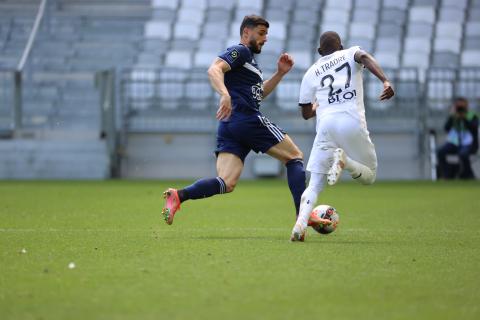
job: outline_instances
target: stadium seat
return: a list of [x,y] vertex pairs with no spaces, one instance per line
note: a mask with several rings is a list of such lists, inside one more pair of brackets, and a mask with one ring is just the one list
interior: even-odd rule
[[238,35],[234,36],[232,36],[227,38],[224,43],[225,43],[224,46],[226,48],[240,43],[240,36]]
[[340,36],[342,40],[347,38],[347,28],[346,24],[331,22],[323,22],[320,28],[320,32],[322,33],[328,31],[333,31],[337,32]]
[[198,43],[198,47],[199,51],[208,51],[218,53],[227,48],[224,47],[225,41],[222,39],[211,37],[207,37],[205,38],[201,38]]
[[169,8],[159,8],[157,9],[153,9],[152,16],[153,20],[161,21],[166,22],[172,24],[176,17],[176,10]]
[[263,0],[237,0],[236,5],[237,3],[237,8],[244,9],[252,9],[259,14],[262,12],[263,6]]
[[425,22],[431,24],[435,23],[435,8],[433,7],[428,6],[426,7],[412,7],[410,8],[409,17],[409,22]]
[[359,46],[364,50],[371,53],[372,52],[374,47],[373,44],[373,40],[364,38],[357,38],[350,36],[348,42],[348,47],[355,46]]
[[433,53],[432,60],[432,65],[433,67],[454,68],[458,68],[459,60],[459,55],[456,53],[449,51],[437,51]]
[[353,21],[356,22],[365,23],[369,23],[373,25],[377,23],[378,17],[378,12],[374,10],[367,8],[358,8],[353,11]]
[[473,21],[477,21],[477,23],[480,19],[480,8],[476,8],[468,10],[468,21],[475,22]]
[[[461,69],[459,73],[459,79],[457,80],[457,84],[456,91],[457,95],[466,97],[469,99],[475,100],[480,98],[480,81],[477,80],[480,79],[480,73],[479,68],[467,68],[465,69]],[[472,53],[472,57],[477,64],[478,67],[478,56],[479,52]],[[475,54],[477,58],[474,57]]]
[[480,36],[480,22],[476,21],[472,22],[467,22],[465,25],[465,36],[469,37],[470,36]]
[[262,53],[269,52],[279,54],[284,51],[285,47],[285,41],[281,39],[271,38],[265,43],[265,44],[263,48],[262,49]]
[[465,18],[465,10],[461,8],[453,7],[442,7],[439,12],[439,19],[437,19],[441,22],[452,22],[463,23]]
[[396,37],[401,37],[403,34],[403,29],[401,25],[394,23],[382,23],[377,26],[377,37],[384,38],[393,37],[398,38]]
[[189,51],[172,51],[174,50],[167,52],[165,60],[165,65],[169,67],[174,67],[182,69],[188,69],[192,67],[192,61],[191,52]]
[[208,22],[203,25],[202,36],[202,37],[207,38],[214,38],[212,37],[218,38],[224,40],[229,36],[228,25],[226,22]]
[[177,39],[185,39],[196,40],[199,38],[200,34],[200,27],[197,23],[193,22],[185,22],[181,23],[175,24],[174,34],[174,38]]
[[461,39],[463,32],[461,23],[449,22],[438,22],[436,25],[436,36],[439,37],[452,38]]
[[413,0],[413,3],[411,5],[416,7],[419,6],[427,6],[436,7],[438,4],[439,0]]
[[371,40],[373,40],[375,36],[375,27],[372,23],[360,22],[354,22],[350,24],[350,31],[349,35],[350,37],[359,38],[363,38]]
[[271,21],[269,24],[270,26],[268,30],[268,41],[272,41],[270,40],[273,39],[285,40],[287,32],[286,25],[284,22],[276,21]]
[[197,10],[202,11],[207,7],[207,0],[182,0],[182,8],[193,8]]
[[301,1],[295,1],[294,4],[294,10],[303,9],[308,9],[313,11],[317,11],[322,7],[323,7],[325,0],[303,0]]
[[[208,8],[206,11],[206,23],[211,24],[221,23],[225,23],[226,24],[230,22],[231,18],[231,11],[230,9],[222,8]],[[217,30],[220,31],[222,30]]]
[[303,39],[299,38],[295,38],[293,37],[288,40],[287,39],[286,50],[288,52],[301,50],[304,51],[313,52],[311,53],[316,52],[316,48],[318,47],[317,41],[316,40],[314,45],[311,41],[306,43]]
[[405,37],[404,47],[404,51],[408,53],[418,52],[419,53],[424,53],[428,54],[431,50],[431,44],[430,39],[413,37],[407,37],[406,39]]
[[137,60],[137,64],[141,65],[145,67],[148,66],[154,68],[160,66],[161,62],[161,58],[159,54],[151,53],[147,52],[143,52],[138,55]]
[[171,25],[168,23],[160,21],[150,21],[145,24],[145,38],[150,38],[169,39],[171,35]]
[[268,8],[265,13],[265,17],[267,20],[268,21],[288,21],[289,19],[289,15],[290,15],[289,11],[283,9],[277,8]]
[[395,8],[383,8],[381,11],[380,17],[380,21],[383,23],[390,24],[396,24],[402,26],[405,24],[406,18],[406,11],[401,9]]
[[324,8],[328,9],[330,8],[334,8],[343,10],[349,12],[352,7],[352,0],[345,0],[341,1],[335,0],[327,0]]
[[466,37],[464,40],[464,44],[463,49],[466,50],[480,50],[480,36],[476,36],[478,37]]
[[398,68],[400,64],[399,61],[399,56],[397,52],[385,51],[380,51],[376,50],[375,57],[383,68]]
[[295,68],[299,68],[303,71],[307,70],[312,64],[313,63],[312,58],[312,53],[308,51],[294,50],[293,50],[289,52],[293,57],[295,62]]
[[395,8],[405,10],[408,8],[409,2],[408,0],[384,0],[383,5],[384,8]]
[[467,66],[480,67],[480,58],[479,60],[480,54],[480,50],[464,50],[461,55],[461,65],[463,66]]
[[448,52],[459,54],[460,52],[461,43],[460,39],[438,37],[437,37],[436,37],[434,41],[434,51],[450,51]]
[[424,38],[431,39],[433,34],[433,25],[428,23],[422,22],[413,22],[408,24],[407,32],[407,36],[410,37],[420,37]]
[[288,81],[286,80],[279,83],[275,92],[276,99],[276,103],[280,109],[288,111],[293,111],[297,112],[299,108],[298,102],[300,87],[301,82],[297,80],[295,81]]
[[376,46],[376,50],[383,51],[399,52],[402,46],[400,37],[395,38],[389,37],[383,37],[381,38],[377,38]]
[[289,37],[286,41],[296,40],[299,38],[301,38],[303,42],[317,40],[316,37],[316,31],[312,25],[307,24],[295,23],[297,24],[292,24],[290,27],[289,33]]
[[373,11],[373,12],[377,12],[380,7],[380,0],[356,0],[355,3],[355,9],[354,11],[358,10],[361,8],[367,9]]
[[318,23],[318,16],[319,16],[317,11],[309,9],[304,9],[300,8],[293,11],[293,24],[290,24],[290,28],[294,28],[297,25],[307,25],[311,27],[312,26]]
[[419,52],[404,52],[402,56],[402,66],[407,67],[415,67],[423,69],[427,69],[429,65],[429,56],[427,53]]
[[277,0],[275,1],[266,1],[268,8],[275,8],[273,7],[279,8],[285,11],[290,11],[293,7],[297,1],[295,0]]
[[178,8],[180,1],[178,0],[152,0],[152,7],[155,8],[167,8],[176,10]]
[[442,4],[441,2],[442,7],[453,7],[458,8],[463,10],[466,9],[468,0],[442,0]]
[[204,20],[205,15],[205,11],[201,9],[185,7],[186,8],[181,8],[178,12],[177,17],[177,21],[180,23],[176,23],[176,26],[180,25],[183,23],[194,23],[198,25],[200,25]]
[[234,5],[235,7],[235,0],[209,0],[208,3],[208,7],[211,8],[221,8],[229,10],[233,9]]
[[208,68],[218,55],[219,51],[213,51],[201,50],[194,53],[194,66],[198,68]]
[[176,38],[171,40],[170,45],[170,50],[187,51],[192,51],[196,49],[198,47],[197,40],[190,39],[184,38]]
[[346,24],[348,23],[350,18],[349,11],[337,8],[326,8],[328,9],[324,9],[322,17],[322,23],[329,22],[340,24]]

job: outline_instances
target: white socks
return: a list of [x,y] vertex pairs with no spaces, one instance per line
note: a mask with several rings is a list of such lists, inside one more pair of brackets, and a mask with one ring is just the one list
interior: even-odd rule
[[318,195],[323,189],[326,182],[326,175],[312,172],[308,186],[303,193],[301,199],[301,203],[299,212],[299,216],[296,223],[301,223],[302,227],[306,228],[308,223],[309,217],[316,203]]
[[365,185],[374,184],[376,177],[376,171],[374,168],[373,170],[362,164],[346,156],[345,168],[351,174],[352,178],[356,180]]

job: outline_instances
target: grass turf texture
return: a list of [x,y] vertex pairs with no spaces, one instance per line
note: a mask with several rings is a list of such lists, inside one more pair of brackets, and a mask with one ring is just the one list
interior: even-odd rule
[[[379,183],[369,187],[344,182],[324,192],[319,202],[334,205],[340,213],[339,230],[325,237],[310,230],[306,243],[290,243],[288,239],[294,222],[292,205],[286,181],[242,181],[234,193],[184,204],[173,225],[168,227],[160,218],[161,191],[169,185],[184,186],[185,182],[120,181],[98,182],[0,182],[0,319],[291,319],[295,318],[366,319],[479,319],[480,273],[480,183],[445,182]],[[69,262],[75,262],[76,268],[68,269]]]

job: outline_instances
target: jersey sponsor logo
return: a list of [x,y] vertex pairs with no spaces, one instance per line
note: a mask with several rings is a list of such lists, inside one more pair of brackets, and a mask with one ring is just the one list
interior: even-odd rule
[[252,95],[255,100],[259,102],[263,99],[263,84],[261,83],[257,83],[251,87]]
[[[351,68],[349,63],[345,62],[334,70],[334,73],[325,75],[321,80],[320,84],[323,88],[327,87],[329,91],[327,100],[329,104],[339,103],[343,103],[347,101],[351,100],[357,96],[357,93],[355,89],[351,90],[349,89],[351,85]],[[335,83],[335,76],[339,73],[346,73],[345,83]]]

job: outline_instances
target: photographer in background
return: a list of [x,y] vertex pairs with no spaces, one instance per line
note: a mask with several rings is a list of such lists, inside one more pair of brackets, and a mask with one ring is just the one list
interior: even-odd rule
[[437,154],[440,174],[442,178],[449,179],[455,178],[456,173],[453,167],[446,162],[447,155],[459,155],[460,165],[458,175],[459,179],[474,179],[475,177],[470,162],[470,155],[475,154],[478,149],[478,127],[479,123],[477,115],[473,111],[469,111],[468,106],[468,100],[462,97],[459,97],[454,100],[450,115],[448,117],[444,127],[447,134],[447,140],[445,144],[438,149]]

